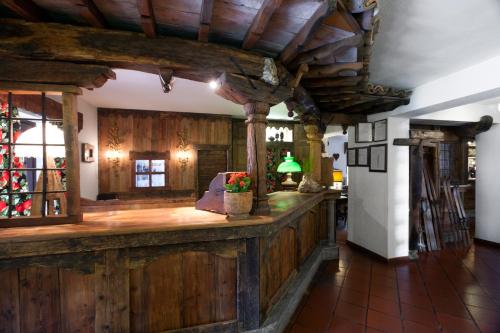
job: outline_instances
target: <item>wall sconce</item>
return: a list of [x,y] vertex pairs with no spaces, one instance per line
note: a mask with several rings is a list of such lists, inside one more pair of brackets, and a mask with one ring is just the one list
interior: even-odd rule
[[116,121],[113,126],[108,130],[108,139],[107,150],[105,153],[106,158],[111,162],[112,166],[115,176],[118,176],[120,165],[120,161],[122,153],[121,150],[121,145],[123,141],[119,135],[119,130]]
[[178,132],[177,134],[179,142],[178,146],[177,147],[178,150],[176,155],[181,166],[182,171],[186,170],[190,157],[190,153],[188,148],[187,137],[187,132],[188,131],[184,130],[182,132]]

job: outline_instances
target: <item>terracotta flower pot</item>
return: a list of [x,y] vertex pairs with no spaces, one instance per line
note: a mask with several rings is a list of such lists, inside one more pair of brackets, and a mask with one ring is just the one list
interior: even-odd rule
[[228,219],[243,219],[248,217],[252,207],[253,196],[252,191],[243,192],[235,193],[224,191],[224,208],[228,216]]

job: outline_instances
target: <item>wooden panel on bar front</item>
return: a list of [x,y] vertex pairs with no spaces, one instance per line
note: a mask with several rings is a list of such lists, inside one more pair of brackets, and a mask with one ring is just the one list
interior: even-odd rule
[[188,251],[164,255],[143,267],[130,270],[131,332],[154,332],[170,330],[232,320],[236,320],[236,301],[237,267],[236,258],[227,258],[207,252]]
[[305,261],[314,249],[318,243],[318,220],[317,208],[316,211],[310,211],[302,216],[299,222],[299,249],[300,247],[299,256],[299,264]]
[[297,258],[296,229],[285,227],[270,238],[265,238],[261,239],[261,267],[260,294],[261,312],[266,313],[281,295],[282,288],[290,278],[296,272],[297,266]]
[[[196,160],[192,145],[200,144],[221,145],[231,145],[231,120],[228,116],[169,112],[134,110],[106,109],[98,109],[99,161],[99,193],[122,192],[129,192],[132,187],[132,168],[129,156],[129,151],[142,152],[146,151],[163,152],[169,151],[168,170],[169,174],[167,187],[172,190],[195,190],[195,164]],[[109,130],[116,126],[119,130],[119,138],[121,142],[121,156],[118,172],[114,172],[111,161],[106,158]],[[187,167],[183,169],[177,158],[179,140],[178,133],[185,133],[191,155]]]

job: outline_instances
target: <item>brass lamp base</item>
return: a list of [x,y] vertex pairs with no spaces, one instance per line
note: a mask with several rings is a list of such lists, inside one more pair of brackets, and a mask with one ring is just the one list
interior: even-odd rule
[[292,173],[287,173],[287,177],[286,181],[282,182],[281,184],[284,191],[296,191],[297,189],[297,184],[296,182],[292,180]]

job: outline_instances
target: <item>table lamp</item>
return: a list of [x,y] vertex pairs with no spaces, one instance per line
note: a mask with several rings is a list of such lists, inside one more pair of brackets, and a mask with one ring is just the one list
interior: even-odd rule
[[295,157],[291,156],[290,152],[287,152],[287,156],[283,158],[285,161],[281,163],[278,167],[277,172],[280,173],[286,173],[287,177],[286,181],[282,183],[283,188],[286,189],[294,189],[297,185],[297,183],[292,180],[292,173],[302,172],[300,165],[296,162],[295,163],[294,158]]
[[343,180],[343,175],[342,170],[333,169],[333,189],[338,190],[342,190]]

